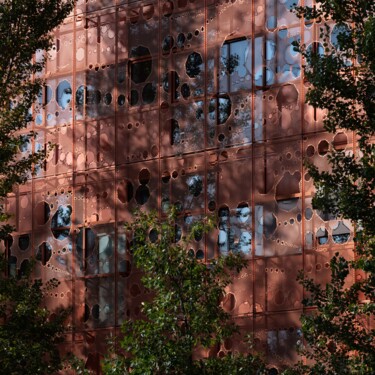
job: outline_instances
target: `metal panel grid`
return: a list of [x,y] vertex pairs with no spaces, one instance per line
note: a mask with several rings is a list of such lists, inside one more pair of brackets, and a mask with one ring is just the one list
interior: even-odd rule
[[[341,133],[335,136],[322,131],[323,114],[303,103],[308,84],[303,80],[300,57],[293,49],[292,42],[317,43],[317,25],[300,22],[289,10],[294,0],[143,0],[77,1],[76,10],[55,33],[55,44],[45,70],[47,86],[40,101],[47,106],[37,114],[33,129],[39,133],[34,144],[23,149],[23,154],[42,147],[51,142],[55,144],[45,164],[27,184],[18,188],[6,201],[16,227],[9,250],[11,272],[15,272],[33,255],[38,261],[34,276],[46,279],[56,276],[61,282],[59,290],[45,299],[49,307],[73,305],[72,328],[63,349],[85,357],[90,367],[97,369],[105,336],[116,331],[123,319],[140,316],[140,302],[149,296],[140,283],[140,273],[132,267],[123,225],[135,207],[163,210],[171,203],[180,204],[189,215],[215,214],[218,218],[217,229],[192,246],[197,255],[206,261],[231,250],[242,251],[250,263],[229,288],[224,308],[236,317],[243,333],[253,333],[258,347],[265,350],[271,362],[277,366],[296,360],[294,343],[300,339],[299,320],[304,292],[296,281],[297,271],[301,268],[323,283],[328,277],[327,266],[330,256],[337,250],[351,258],[353,229],[348,222],[334,220],[311,209],[312,182],[303,165],[304,157],[325,169],[328,147],[352,149],[354,135]],[[217,351],[244,350],[244,345],[239,338]]]

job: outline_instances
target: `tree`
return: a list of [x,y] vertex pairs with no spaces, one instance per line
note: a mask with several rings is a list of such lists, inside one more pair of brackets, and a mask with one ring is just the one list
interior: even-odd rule
[[56,311],[52,320],[49,312],[42,304],[44,293],[53,289],[57,286],[57,280],[51,279],[44,287],[40,280],[31,281],[31,266],[21,277],[3,277],[6,266],[5,260],[1,257],[0,296],[0,364],[2,373],[12,375],[39,375],[51,374],[60,368],[61,361],[57,345],[61,341],[64,330],[64,321],[68,314],[67,310]]
[[171,211],[164,220],[159,220],[155,213],[148,214],[137,212],[132,223],[126,227],[132,235],[131,252],[136,266],[143,272],[142,283],[152,295],[151,301],[142,303],[143,319],[126,321],[122,328],[123,335],[120,344],[126,355],[117,355],[112,352],[103,363],[104,374],[193,374],[261,374],[265,367],[259,357],[251,355],[229,355],[223,358],[197,359],[194,355],[196,348],[211,348],[237,332],[237,327],[220,305],[220,300],[225,296],[224,288],[230,284],[232,276],[246,266],[246,262],[240,254],[231,254],[226,257],[220,257],[207,264],[197,259],[193,250],[188,251],[189,243],[196,236],[201,237],[203,233],[213,226],[208,219],[191,224],[188,234],[180,239],[181,234],[175,224],[176,220],[175,211]]
[[[52,39],[51,32],[63,21],[73,8],[74,0],[5,0],[0,3],[0,151],[0,199],[5,198],[7,194],[11,192],[14,186],[25,182],[34,165],[44,160],[45,156],[45,150],[26,153],[22,157],[20,149],[30,150],[34,132],[20,133],[33,119],[32,108],[41,92],[43,85],[43,81],[40,76],[45,64],[45,57],[42,51],[48,51],[52,46]],[[11,230],[10,226],[4,225],[0,229],[0,239],[4,239]],[[8,217],[0,205],[0,222],[4,222]]]
[[[312,202],[315,208],[352,221],[355,227],[355,261],[349,261],[341,254],[337,253],[331,261],[331,282],[324,286],[318,285],[302,275],[301,281],[310,296],[304,301],[305,306],[316,306],[316,312],[302,317],[302,329],[306,346],[302,352],[313,362],[309,367],[301,364],[291,372],[309,374],[366,374],[375,373],[375,331],[368,323],[373,317],[375,306],[375,167],[375,148],[373,141],[375,130],[375,3],[367,0],[345,0],[337,1],[321,0],[314,7],[296,7],[295,11],[299,17],[322,23],[320,34],[322,45],[296,46],[306,60],[305,76],[311,85],[305,100],[313,106],[328,111],[323,124],[327,131],[334,133],[340,130],[354,131],[356,135],[356,144],[353,152],[331,149],[328,155],[329,171],[321,171],[313,165],[309,165],[309,172],[314,180],[316,192]],[[353,269],[367,275],[348,287],[345,283],[349,274]]]
[[[5,0],[0,2],[0,175],[0,200],[4,200],[16,185],[24,183],[35,165],[42,162],[45,157],[45,150],[32,152],[30,145],[35,134],[26,130],[27,125],[33,120],[32,108],[37,109],[34,104],[43,87],[43,81],[39,77],[45,64],[44,53],[52,47],[51,32],[63,21],[73,8],[74,0]],[[0,254],[0,371],[5,374],[28,374],[32,375],[54,373],[59,367],[60,361],[56,345],[63,330],[63,320],[67,312],[57,312],[54,320],[49,319],[50,314],[47,309],[41,307],[44,291],[56,286],[56,280],[52,280],[43,287],[41,281],[31,279],[31,270],[26,270],[18,276],[7,274],[6,254]],[[6,241],[13,229],[10,225],[4,224],[0,228],[0,240]],[[0,204],[0,222],[4,223],[8,216]],[[29,150],[23,156],[20,150]]]

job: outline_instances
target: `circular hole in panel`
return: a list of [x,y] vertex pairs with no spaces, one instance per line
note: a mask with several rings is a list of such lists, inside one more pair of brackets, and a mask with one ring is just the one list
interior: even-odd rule
[[178,172],[177,171],[173,171],[172,174],[172,176],[175,180],[178,176]]
[[313,214],[313,210],[310,208],[306,208],[305,211],[305,216],[306,220],[310,220],[312,218]]
[[172,146],[180,143],[181,141],[181,133],[178,121],[174,119],[171,119],[170,122],[170,143]]
[[179,33],[177,37],[177,43],[176,43],[179,48],[182,48],[183,47],[186,40],[185,34],[183,33]]
[[196,259],[201,260],[205,259],[204,258],[204,251],[200,249],[196,252]]
[[151,149],[151,153],[152,157],[156,157],[158,154],[158,147],[156,145],[152,145]]
[[131,79],[133,82],[137,84],[145,82],[151,74],[152,70],[152,61],[150,52],[148,48],[143,46],[138,46],[131,49],[130,58],[143,58],[138,61],[132,63],[130,71]]
[[[186,74],[191,78],[194,78],[198,76],[201,72],[203,68],[203,61],[202,57],[199,53],[195,52],[192,52],[187,58],[185,65],[186,70]],[[189,39],[189,34],[188,37]]]
[[163,75],[162,85],[165,92],[170,93],[173,86],[173,89],[177,89],[179,87],[180,83],[180,79],[178,73],[175,71],[171,71]]
[[351,31],[350,32],[350,27],[346,24],[342,24],[340,25],[334,25],[331,32],[331,42],[334,47],[338,49],[340,49],[340,42],[342,42],[341,39],[339,43],[340,35],[341,34],[342,36],[340,37],[344,37],[344,38],[349,36]]
[[93,319],[98,320],[100,316],[100,306],[97,304],[95,304],[92,308],[91,312],[92,314]]
[[305,240],[307,245],[312,246],[313,244],[313,233],[311,232],[307,232],[305,236]]
[[77,107],[80,106],[84,105],[85,102],[86,88],[84,85],[80,85],[76,91],[75,100],[75,104]]
[[286,105],[288,109],[291,106],[292,109],[298,102],[298,98],[299,96],[298,91],[295,86],[296,85],[290,84],[286,84],[280,88],[277,94],[276,99],[279,108],[284,108]]
[[130,105],[133,106],[137,105],[139,100],[139,95],[137,90],[133,89],[132,89],[130,93]]
[[190,88],[188,84],[184,83],[181,87],[181,93],[184,99],[188,99],[190,97],[191,93]]
[[310,181],[311,177],[309,173],[306,173],[304,176],[305,181]]
[[158,239],[158,231],[154,228],[150,230],[149,234],[149,238],[152,243],[156,243],[156,242]]
[[36,260],[40,261],[43,265],[46,265],[50,259],[52,254],[52,249],[51,245],[47,242],[44,242],[38,247],[36,255]]
[[130,201],[133,197],[134,191],[132,183],[130,181],[124,180],[126,181],[121,181],[119,185],[117,190],[118,198],[122,203],[126,203]]
[[163,113],[167,112],[169,108],[169,104],[166,102],[162,102],[160,108]]
[[170,180],[171,176],[169,172],[170,171],[164,171],[162,175],[162,182],[164,183],[168,183]]
[[232,103],[230,98],[228,95],[224,94],[217,97],[214,97],[210,99],[208,110],[209,114],[209,119],[212,120],[216,120],[217,125],[223,124],[227,121],[231,114],[232,107]]
[[49,104],[52,98],[53,92],[52,93],[52,89],[49,85],[45,85],[44,89],[44,93],[45,97],[44,99],[45,105]]
[[117,101],[119,106],[123,106],[125,103],[125,97],[122,93],[120,96],[119,94]]
[[220,218],[220,222],[226,221],[228,219],[230,215],[230,211],[228,206],[224,205],[220,207],[218,211],[218,217]]
[[140,181],[141,185],[145,185],[149,183],[150,179],[150,171],[148,169],[144,168],[139,172],[139,183]]
[[29,273],[31,265],[30,266],[30,261],[27,259],[26,259],[22,261],[19,272],[19,276],[25,276]]
[[21,235],[18,240],[18,245],[20,249],[20,250],[24,251],[27,250],[30,244],[30,236],[27,234],[23,234],[25,235]]
[[140,185],[137,189],[136,191],[135,198],[138,204],[141,205],[145,204],[148,200],[150,196],[150,192],[148,187],[145,185]]
[[316,239],[317,237],[318,243],[319,245],[323,245],[327,243],[328,241],[328,233],[326,229],[324,228],[319,228],[319,229],[316,234]]
[[142,99],[144,104],[150,104],[154,102],[156,98],[156,86],[152,83],[147,83],[144,87],[142,91]]
[[189,177],[187,180],[188,190],[189,188],[189,193],[193,195],[194,197],[198,197],[201,193],[203,189],[203,181],[201,176],[196,175]]
[[335,136],[332,143],[335,150],[344,150],[348,142],[346,134],[342,132],[340,132],[335,135]]
[[306,153],[307,157],[310,157],[314,156],[315,152],[315,149],[313,145],[309,145],[306,150]]
[[329,212],[320,210],[316,210],[317,213],[322,220],[325,221],[335,220],[336,218],[337,217],[333,214]]
[[271,238],[276,229],[277,225],[276,217],[275,216],[272,212],[265,212],[263,218],[263,232],[266,238],[269,239]]
[[236,301],[235,297],[233,293],[227,293],[224,298],[222,302],[223,309],[225,312],[229,312],[233,310],[235,307]]
[[131,271],[131,265],[130,261],[126,260],[121,260],[119,264],[119,272],[120,276],[124,277],[128,277],[130,275]]
[[56,100],[58,104],[63,110],[67,108],[71,100],[72,94],[72,89],[70,83],[66,80],[60,81],[56,89]]
[[332,234],[332,238],[335,243],[340,244],[346,243],[349,239],[350,235],[350,231],[348,227],[341,221],[340,221],[337,226],[338,227],[333,228]]
[[322,140],[318,145],[318,152],[320,156],[322,156],[326,155],[329,149],[329,144],[326,140]]
[[208,204],[208,208],[210,212],[211,210],[211,212],[215,210],[216,208],[216,202],[214,201],[210,201]]
[[50,208],[49,204],[43,201],[38,203],[35,208],[35,218],[37,225],[43,225],[49,220],[50,214]]
[[108,92],[108,94],[107,92],[104,96],[104,102],[106,105],[110,105],[112,102],[112,94]]
[[193,217],[190,212],[185,212],[184,217],[184,221],[187,225],[191,225],[193,222]]
[[149,20],[153,17],[155,9],[154,10],[154,5],[150,4],[151,5],[147,5],[143,6],[142,11],[143,17],[145,20]]
[[84,312],[83,321],[86,322],[87,322],[90,316],[90,309],[88,305],[86,303],[84,306]]
[[163,39],[162,44],[162,50],[165,52],[169,52],[172,47],[173,47],[174,43],[174,38],[170,35],[168,35]]
[[164,17],[170,17],[172,14],[174,9],[174,5],[172,1],[166,1],[163,6],[162,11]]
[[88,86],[87,88],[86,86],[86,104],[89,105],[93,105],[97,106],[100,103],[101,99],[101,92],[93,87]]
[[247,203],[246,202],[243,202],[239,203],[236,210],[236,214],[238,218],[241,223],[244,223],[248,221],[250,216],[250,209]]
[[273,31],[275,28],[276,30],[277,24],[277,18],[275,16],[271,16],[267,18],[266,23],[266,27],[268,30]]
[[66,228],[71,226],[71,221],[72,207],[69,205],[60,205],[57,210],[53,216],[51,220],[51,229],[54,237],[58,240],[63,240],[68,237],[70,233],[70,229]]
[[132,24],[136,24],[138,22],[139,16],[139,10],[138,8],[136,9],[131,9],[129,12],[129,19]]
[[41,125],[43,122],[43,116],[40,114],[38,114],[35,119],[36,126],[37,125]]
[[322,43],[318,42],[313,42],[308,45],[306,50],[307,50],[308,53],[312,53],[313,51],[321,56],[324,56],[324,47]]

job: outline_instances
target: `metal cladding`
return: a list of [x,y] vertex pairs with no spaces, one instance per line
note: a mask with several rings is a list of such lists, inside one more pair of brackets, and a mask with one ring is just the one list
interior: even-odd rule
[[[164,1],[78,0],[75,11],[55,33],[55,47],[50,51],[44,74],[47,84],[35,106],[35,121],[30,127],[38,133],[35,141],[22,149],[22,154],[54,144],[46,162],[26,184],[17,188],[6,203],[16,229],[9,247],[10,272],[16,273],[32,257],[36,257],[35,277],[47,280],[54,277],[60,281],[59,287],[45,296],[49,308],[72,306],[71,330],[62,349],[85,358],[88,367],[96,369],[110,333],[118,333],[123,319],[140,317],[140,302],[150,297],[140,282],[140,273],[133,267],[123,226],[134,208],[165,210],[170,204],[178,204],[184,212],[178,225],[182,234],[192,220],[206,214],[217,215],[218,225],[214,232],[197,239],[191,246],[197,257],[205,261],[230,251],[242,251],[249,260],[249,267],[235,278],[223,303],[224,309],[232,313],[244,334],[253,333],[256,347],[265,351],[269,362],[277,367],[296,361],[295,344],[301,339],[299,317],[302,311],[303,290],[296,280],[299,269],[323,283],[329,280],[329,259],[337,250],[351,259],[353,230],[349,223],[311,209],[313,183],[304,166],[305,159],[327,169],[327,151],[332,147],[351,150],[354,135],[348,133],[328,134],[322,128],[324,113],[303,103],[309,83],[303,81],[300,56],[291,43],[298,41],[319,48],[319,25],[299,20],[290,10],[295,0],[184,0]],[[246,350],[246,346],[240,338],[224,344],[210,355]]]

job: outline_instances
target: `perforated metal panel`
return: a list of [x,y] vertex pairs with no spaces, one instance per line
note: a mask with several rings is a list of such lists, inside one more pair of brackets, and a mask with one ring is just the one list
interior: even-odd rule
[[[55,47],[51,52],[45,71],[47,86],[41,99],[46,106],[37,115],[33,127],[38,135],[32,147],[40,149],[50,142],[55,144],[45,164],[30,181],[8,198],[7,205],[17,229],[9,251],[12,273],[32,256],[37,258],[36,277],[56,277],[62,282],[57,290],[45,298],[50,307],[73,305],[72,334],[68,334],[64,350],[72,350],[87,359],[88,366],[96,369],[105,345],[105,337],[116,330],[124,319],[140,316],[140,302],[148,296],[140,282],[140,275],[132,266],[123,226],[134,208],[165,210],[171,204],[178,204],[192,216],[214,213],[218,218],[218,229],[191,245],[197,256],[206,261],[229,251],[242,251],[250,263],[228,289],[224,307],[236,317],[243,334],[253,333],[257,347],[266,351],[269,362],[277,366],[295,361],[296,355],[294,345],[300,339],[299,322],[304,291],[296,281],[297,271],[302,269],[318,281],[328,281],[328,261],[335,250],[352,257],[352,228],[348,222],[335,220],[311,209],[312,182],[303,165],[304,158],[323,168],[327,168],[326,154],[329,147],[352,149],[353,134],[341,133],[335,136],[323,132],[322,121],[324,114],[303,103],[308,84],[302,80],[301,57],[293,50],[292,41],[300,40],[307,45],[318,42],[318,25],[302,22],[289,11],[295,0],[210,0],[78,1],[74,12],[55,33]],[[239,337],[216,351],[244,350],[243,338]]]

